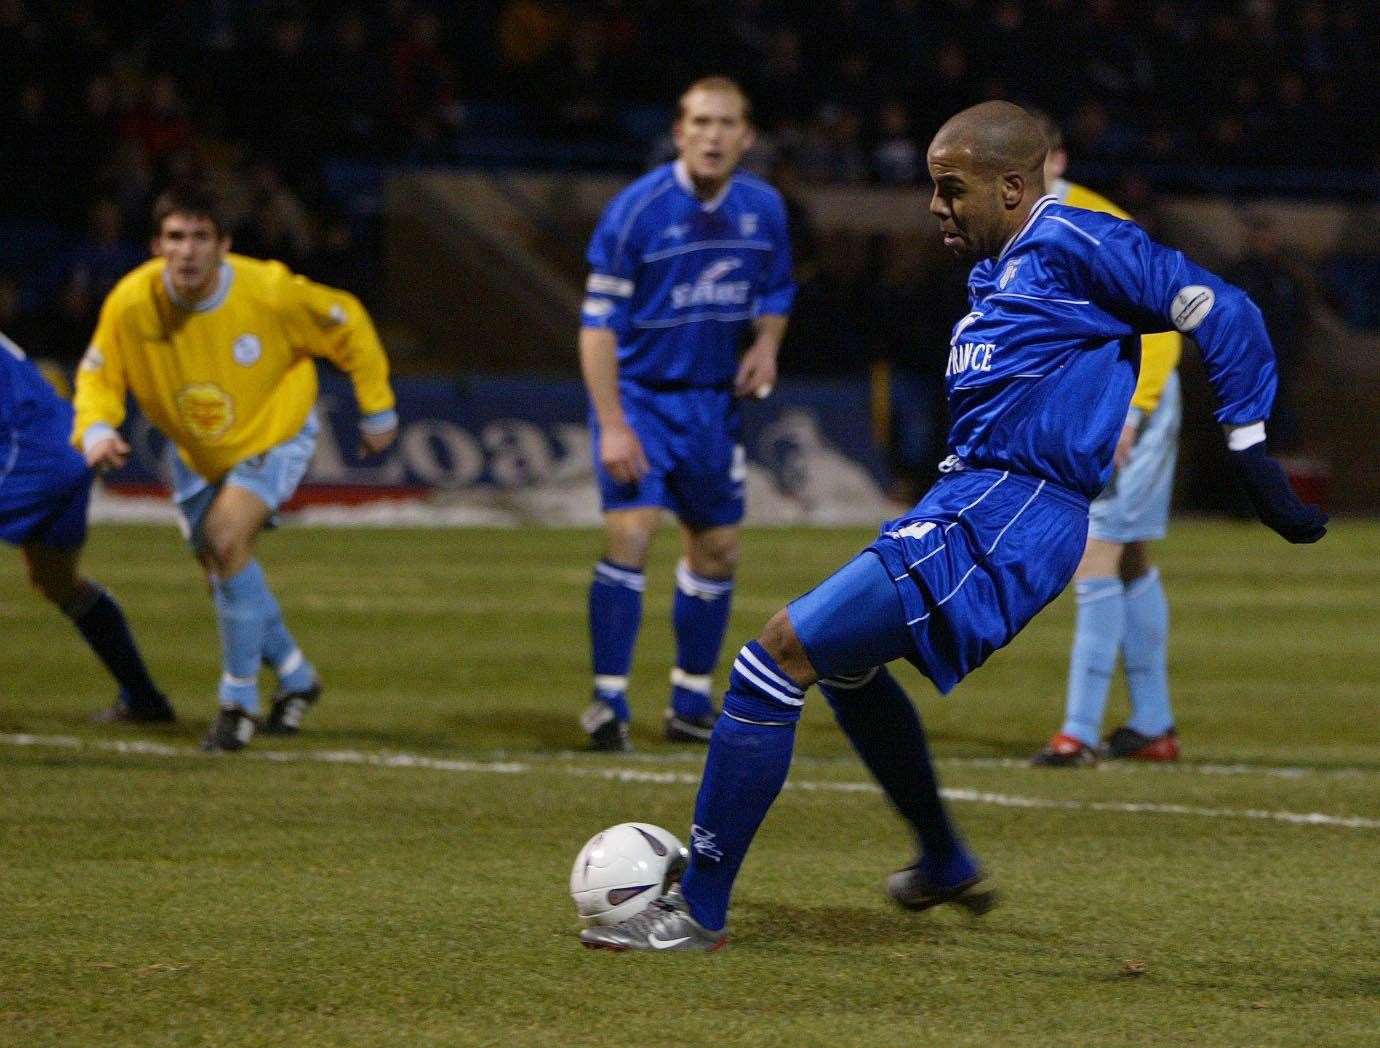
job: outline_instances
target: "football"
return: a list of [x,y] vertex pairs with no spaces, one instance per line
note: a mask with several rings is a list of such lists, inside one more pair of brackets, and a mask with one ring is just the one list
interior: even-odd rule
[[688,851],[675,836],[663,828],[647,823],[630,822],[616,825],[597,833],[580,849],[571,870],[570,891],[583,925],[612,925],[636,914],[657,897],[684,872],[689,860]]

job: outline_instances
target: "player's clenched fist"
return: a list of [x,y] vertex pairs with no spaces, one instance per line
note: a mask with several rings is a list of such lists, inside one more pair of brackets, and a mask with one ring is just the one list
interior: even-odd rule
[[625,423],[603,428],[600,439],[600,461],[605,470],[620,484],[630,484],[638,482],[648,471],[649,465],[642,445],[633,429]]

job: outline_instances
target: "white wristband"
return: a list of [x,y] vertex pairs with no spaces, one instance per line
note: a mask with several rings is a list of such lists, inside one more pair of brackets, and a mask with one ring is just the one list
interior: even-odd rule
[[83,452],[89,452],[94,445],[117,436],[117,430],[109,424],[97,421],[87,428],[82,438],[82,446]]
[[1227,441],[1229,450],[1235,452],[1245,450],[1257,444],[1264,442],[1266,438],[1265,425],[1263,421],[1241,425],[1227,425]]

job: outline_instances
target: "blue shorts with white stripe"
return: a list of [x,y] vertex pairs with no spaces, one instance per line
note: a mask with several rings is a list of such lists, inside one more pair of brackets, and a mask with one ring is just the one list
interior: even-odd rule
[[880,558],[900,596],[915,648],[910,660],[945,694],[998,649],[1005,645],[1070,582],[1084,550],[1088,527],[1088,501],[1081,495],[1053,483],[993,469],[958,472],[941,479],[908,514],[883,525],[879,539],[868,548]]
[[1007,642],[1068,584],[1082,555],[1088,528],[1088,503],[1081,495],[1047,482],[991,469],[957,473],[941,479],[909,513],[884,525],[878,540],[819,586],[789,604],[788,614],[815,671],[823,678],[855,674],[901,657],[913,662],[944,694]]

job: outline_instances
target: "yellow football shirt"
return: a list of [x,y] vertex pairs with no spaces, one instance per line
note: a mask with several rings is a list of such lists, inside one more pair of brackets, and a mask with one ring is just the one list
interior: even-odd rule
[[[1148,415],[1154,411],[1159,402],[1169,375],[1177,366],[1182,350],[1182,336],[1175,332],[1169,332],[1141,336],[1141,364],[1138,381],[1131,402],[1132,407]],[[1062,203],[1075,207],[1106,213],[1122,219],[1130,219],[1129,215],[1102,196],[1078,184],[1059,180],[1053,188]]]
[[165,262],[156,257],[125,276],[112,290],[103,305],[94,338],[77,372],[73,442],[80,447],[85,433],[96,423],[119,427],[126,415],[126,394],[132,394],[143,412],[175,446],[188,467],[215,483],[237,464],[295,436],[304,424],[318,397],[314,357],[326,358],[350,376],[361,412],[368,415],[394,408],[386,356],[368,313],[353,295],[296,276],[281,263],[228,254],[215,293],[193,306],[180,302],[164,278]]

